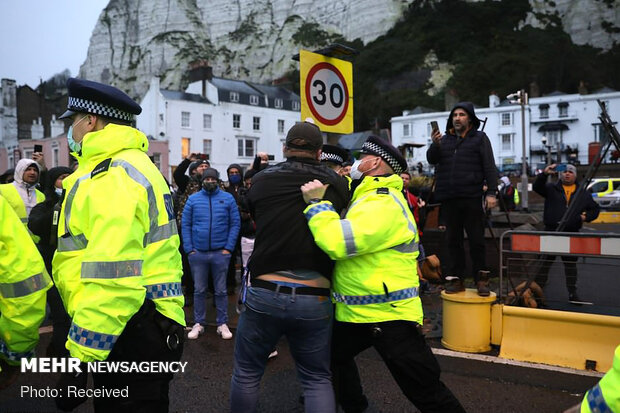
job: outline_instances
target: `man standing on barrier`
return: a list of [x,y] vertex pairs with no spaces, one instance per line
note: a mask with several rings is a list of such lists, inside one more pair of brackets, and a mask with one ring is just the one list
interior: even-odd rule
[[[475,114],[472,102],[461,102],[456,104],[450,113],[446,128],[446,133],[443,138],[439,129],[435,129],[431,135],[433,142],[427,152],[427,159],[430,164],[436,165],[436,177],[435,200],[441,202],[441,214],[445,220],[448,249],[448,266],[446,280],[450,281],[446,289],[446,293],[457,293],[464,290],[465,262],[464,237],[463,230],[467,232],[472,268],[472,273],[479,296],[489,296],[488,273],[486,266],[484,233],[486,216],[483,207],[482,196],[488,210],[496,206],[497,170],[490,141],[486,134],[478,129],[481,123]],[[485,184],[488,190],[482,191]]]
[[[553,164],[548,166],[537,176],[532,189],[540,195],[545,198],[543,220],[545,227],[545,231],[556,231],[560,221],[571,204],[578,203],[575,214],[567,217],[565,227],[561,230],[565,232],[579,232],[584,222],[594,221],[599,216],[599,206],[593,199],[590,191],[583,191],[578,198],[576,194],[580,183],[576,180],[577,170],[574,165],[559,165]],[[580,303],[581,299],[577,295],[577,256],[562,256],[565,272],[566,284],[569,295],[569,302]],[[546,284],[549,270],[556,256],[552,255],[547,255],[542,257],[542,266],[537,275],[536,281],[542,288]],[[555,183],[547,182],[547,176],[559,174],[559,180]],[[555,168],[564,169],[560,173]]]
[[[181,358],[184,320],[179,243],[170,191],[162,175],[146,154],[149,142],[143,133],[129,126],[142,108],[122,91],[110,86],[90,81],[71,78],[67,81],[68,93],[68,110],[59,118],[70,118],[72,122],[67,138],[73,154],[79,161],[79,168],[63,181],[64,197],[58,225],[58,248],[53,260],[53,276],[72,322],[66,346],[72,356],[84,362],[104,361],[177,361]],[[168,411],[168,388],[173,373],[93,373],[94,388],[128,389],[128,398],[94,398],[96,412],[130,411],[135,412]],[[59,383],[59,388],[75,385],[85,388],[86,380],[84,372],[80,377],[64,375]],[[84,400],[56,399],[58,406],[64,410],[71,409]]]
[[375,136],[370,136],[363,145],[360,159],[353,164],[351,172],[353,194],[345,219],[341,219],[331,202],[324,198],[326,186],[316,179],[301,186],[304,200],[309,204],[304,212],[316,243],[336,262],[332,290],[336,305],[332,352],[332,371],[337,400],[346,413],[362,412],[368,407],[354,357],[372,345],[378,351],[405,396],[422,412],[465,412],[460,403],[440,379],[440,368],[421,332],[423,313],[418,291],[419,281],[416,275],[419,236],[413,217],[402,194],[402,180],[398,174],[407,169],[406,159],[391,144]]

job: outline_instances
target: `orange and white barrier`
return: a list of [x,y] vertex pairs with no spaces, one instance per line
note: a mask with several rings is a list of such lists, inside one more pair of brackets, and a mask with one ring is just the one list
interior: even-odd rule
[[534,234],[515,233],[511,234],[513,252],[530,252],[556,254],[590,255],[601,256],[612,256],[616,257],[620,256],[620,238],[603,234],[561,233],[552,233],[548,232],[543,234],[538,233]]

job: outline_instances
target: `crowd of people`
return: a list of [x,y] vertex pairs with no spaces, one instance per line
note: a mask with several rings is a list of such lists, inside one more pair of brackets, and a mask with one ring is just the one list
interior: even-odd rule
[[[69,119],[68,145],[78,161],[75,169],[66,167],[46,168],[42,153],[16,163],[12,181],[0,184],[0,246],[11,253],[0,259],[0,327],[0,386],[9,385],[21,358],[31,357],[38,340],[38,330],[49,304],[53,333],[47,356],[79,358],[80,362],[138,360],[179,361],[185,339],[196,340],[205,332],[208,290],[214,299],[217,334],[224,340],[233,339],[228,316],[228,296],[238,292],[243,308],[236,330],[230,394],[231,412],[255,412],[262,375],[280,337],[286,337],[298,370],[306,412],[335,412],[338,404],[348,413],[365,411],[368,406],[354,357],[371,346],[377,350],[405,396],[422,412],[463,412],[462,405],[440,379],[440,368],[422,333],[423,315],[419,263],[426,258],[420,240],[426,200],[411,190],[411,172],[401,152],[381,137],[369,136],[354,162],[348,150],[324,143],[320,129],[310,121],[297,123],[288,131],[283,150],[285,161],[271,166],[268,155],[260,152],[249,169],[231,163],[224,180],[204,155],[191,154],[174,170],[172,187],[147,157],[148,139],[131,125],[141,106],[115,87],[79,79],[68,79],[68,110],[60,117]],[[490,295],[484,245],[485,210],[496,207],[498,194],[513,203],[501,202],[507,210],[515,209],[515,192],[501,192],[489,138],[481,130],[472,103],[460,102],[450,113],[444,134],[434,129],[427,159],[437,168],[432,195],[441,206],[448,248],[446,293],[456,294],[464,290],[465,266],[464,231],[468,234],[473,279],[479,295]],[[96,398],[95,411],[168,411],[170,373],[92,374],[94,388],[130,388],[129,399]],[[556,167],[551,164],[537,180],[533,189],[546,198],[545,225],[553,231],[570,201],[581,203],[578,219],[569,221],[568,231],[578,231],[582,222],[594,220],[599,211],[590,198],[571,198],[576,188],[574,167],[568,168],[557,185],[544,180]],[[570,297],[576,299],[574,263],[564,258]],[[59,384],[86,387],[87,374],[63,375]],[[70,411],[86,399],[65,397],[56,399],[59,408]],[[193,317],[186,335],[184,306],[193,307]],[[7,310],[12,300],[21,302],[18,311]]]

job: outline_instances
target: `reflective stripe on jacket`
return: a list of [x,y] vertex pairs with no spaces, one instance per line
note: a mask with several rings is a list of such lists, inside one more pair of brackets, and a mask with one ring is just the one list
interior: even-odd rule
[[581,412],[588,413],[610,413],[620,413],[620,346],[616,346],[612,367],[595,386],[586,393],[581,405]]
[[341,220],[328,201],[308,206],[304,211],[317,244],[336,262],[333,279],[332,289],[336,304],[336,319],[343,322],[364,323],[397,320],[410,320],[421,324],[423,320],[422,306],[416,291],[419,285],[416,262],[418,254],[418,234],[414,219],[402,194],[402,180],[397,174],[386,177],[365,177],[354,192],[345,219]]
[[[4,184],[0,185],[0,195],[4,196],[28,231],[35,244],[39,242],[40,238],[32,233],[27,227],[28,215],[23,201],[16,187],[11,183],[9,184]],[[45,195],[40,191],[35,188],[33,188],[35,192],[37,205],[45,200]]]
[[86,134],[82,142],[83,153],[78,158],[80,166],[75,172],[64,180],[65,195],[58,225],[58,248],[53,260],[54,278],[72,321],[67,346],[72,356],[87,361],[106,359],[129,319],[138,311],[146,297],[154,300],[157,311],[184,326],[183,298],[180,284],[182,269],[179,247],[179,241],[170,192],[161,174],[145,153],[148,149],[148,140],[144,134],[132,127],[108,124],[104,129]]
[[14,210],[6,199],[0,194],[0,356],[13,364],[18,364],[21,358],[33,356],[33,351],[39,340],[39,327],[45,316],[46,298],[46,292],[52,284],[41,257],[35,245]]

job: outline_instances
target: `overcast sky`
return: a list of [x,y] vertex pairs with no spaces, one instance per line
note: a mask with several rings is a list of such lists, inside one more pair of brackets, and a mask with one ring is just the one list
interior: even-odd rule
[[80,66],[85,60],[91,35],[100,14],[110,0],[0,0],[0,78],[16,79],[18,85],[27,84],[34,88],[39,84],[40,79],[45,80],[66,69],[70,70],[72,76],[77,76]]

